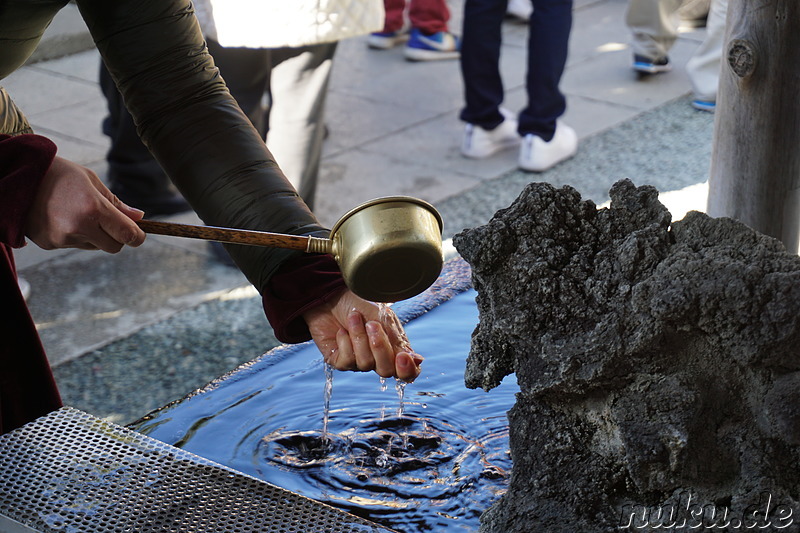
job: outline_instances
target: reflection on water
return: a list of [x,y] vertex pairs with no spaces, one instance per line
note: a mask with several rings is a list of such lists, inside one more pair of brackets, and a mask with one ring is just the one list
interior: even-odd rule
[[310,344],[287,350],[283,356],[222,379],[209,391],[188,398],[151,416],[134,429],[287,489],[330,504],[402,532],[431,531],[477,531],[480,516],[506,489],[511,468],[506,411],[513,405],[517,384],[508,382],[488,393],[464,388],[463,375],[472,331],[477,323],[475,292],[469,289],[405,325],[411,345],[425,357],[422,376],[404,388],[387,387],[374,373],[335,372],[325,420],[326,368],[317,349]]

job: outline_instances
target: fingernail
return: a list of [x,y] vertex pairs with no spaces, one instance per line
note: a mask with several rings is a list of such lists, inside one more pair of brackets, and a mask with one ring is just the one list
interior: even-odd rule
[[356,311],[352,311],[348,316],[348,323],[350,327],[357,327],[363,324],[363,317],[360,312]]
[[399,354],[397,358],[396,359],[396,363],[399,368],[403,370],[409,369],[410,365],[410,359],[407,355],[408,354]]

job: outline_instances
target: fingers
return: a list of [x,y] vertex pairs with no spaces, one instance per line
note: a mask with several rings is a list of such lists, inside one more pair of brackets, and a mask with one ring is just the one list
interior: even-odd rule
[[81,234],[76,234],[66,241],[68,246],[66,247],[88,250],[100,250],[112,254],[117,253],[122,249],[123,245],[98,226]]
[[65,241],[68,246],[83,249],[97,249],[109,253],[117,253],[126,245],[135,247],[140,245],[144,242],[145,234],[132,220],[113,207],[105,207],[101,206],[98,210],[98,214],[93,217],[89,217],[82,226],[67,234]]
[[353,309],[347,316],[347,328],[340,328],[336,336],[336,344],[335,357],[331,357],[329,363],[339,370],[364,371],[374,371],[383,378],[395,377],[410,382],[417,378],[421,372],[420,365],[422,357],[413,353],[402,351],[397,351],[385,329],[379,321],[365,321],[364,316],[359,312]]
[[421,372],[420,364],[423,359],[416,354],[405,352],[400,352],[396,357],[395,361],[397,378],[407,382],[413,382],[418,377]]
[[[140,246],[144,241],[146,236],[143,230],[136,225],[135,222],[126,216],[122,216],[121,212],[115,209],[111,211],[104,217],[100,221],[99,226],[105,236],[112,241],[114,245],[120,249],[124,245],[135,247]],[[102,236],[98,234],[97,239],[104,240]],[[105,251],[110,251],[99,245],[97,246]]]
[[371,352],[375,362],[375,370],[377,374],[383,377],[388,377],[395,376],[395,353],[389,340],[380,323],[374,321],[366,322],[366,328],[369,340]]
[[[352,311],[347,318],[347,327],[355,358],[356,365],[359,370],[366,371],[377,369],[377,364],[375,356],[372,352],[371,345],[371,340],[369,336],[363,315],[357,311]],[[391,373],[387,376],[380,374],[384,377],[390,377]]]
[[[380,361],[382,373],[377,370],[378,359],[383,359],[387,357],[382,347],[378,347],[378,353],[373,353],[372,348],[373,343],[367,330],[372,330],[374,335],[374,328],[365,323],[364,317],[359,312],[354,310],[347,317],[346,329],[341,327],[336,335],[337,347],[337,353],[333,366],[339,370],[366,371],[376,370],[383,377],[391,377],[393,373],[393,363],[390,367],[384,361]],[[386,372],[386,368],[390,368],[389,373]]]
[[43,179],[26,220],[26,234],[31,240],[44,249],[66,248],[97,249],[116,254],[125,245],[138,246],[144,241],[145,235],[135,222],[144,214],[122,203],[111,193],[94,172],[87,168],[57,156]]
[[414,353],[406,337],[401,323],[394,313],[389,313],[388,319],[385,313],[380,311],[377,305],[357,297],[350,290],[345,290],[333,301],[308,310],[303,317],[309,327],[312,337],[328,363],[338,370],[347,371],[374,371],[383,378],[395,377],[411,383],[419,376],[422,357]]
[[123,202],[100,182],[98,177],[96,185],[101,194],[110,202],[111,207],[100,221],[100,226],[105,233],[112,239],[118,243],[134,247],[139,247],[144,241],[147,234],[134,222],[142,219],[144,215],[143,211],[129,206]]

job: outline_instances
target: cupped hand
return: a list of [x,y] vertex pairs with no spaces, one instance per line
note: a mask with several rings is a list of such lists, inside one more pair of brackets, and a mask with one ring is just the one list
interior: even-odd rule
[[387,308],[382,312],[377,304],[361,299],[349,290],[344,290],[334,299],[310,310],[303,315],[315,343],[323,355],[326,362],[339,370],[364,371],[374,371],[383,378],[395,377],[406,382],[413,382],[421,372],[420,365],[423,359],[411,349],[399,320],[391,309]]
[[56,156],[40,186],[26,222],[26,236],[41,248],[48,250],[60,248],[76,248],[88,250],[101,250],[111,253],[119,252],[124,245],[139,246],[145,241],[145,234],[135,222],[143,217],[143,211],[128,206],[119,200],[101,181],[93,171],[76,163]]

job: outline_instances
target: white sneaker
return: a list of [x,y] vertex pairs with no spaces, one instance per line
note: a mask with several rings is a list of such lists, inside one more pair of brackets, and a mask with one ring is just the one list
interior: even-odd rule
[[526,22],[530,19],[533,11],[532,0],[509,0],[507,8],[507,14],[512,17],[519,19]]
[[468,158],[479,159],[488,157],[502,150],[519,145],[520,138],[517,132],[517,118],[509,111],[501,107],[500,112],[505,116],[504,121],[494,129],[488,130],[473,124],[466,125],[461,148],[461,154]]
[[575,130],[558,120],[554,137],[549,142],[545,142],[541,137],[531,134],[526,135],[523,140],[519,156],[519,167],[524,170],[538,172],[542,172],[575,155],[577,151],[577,136]]

